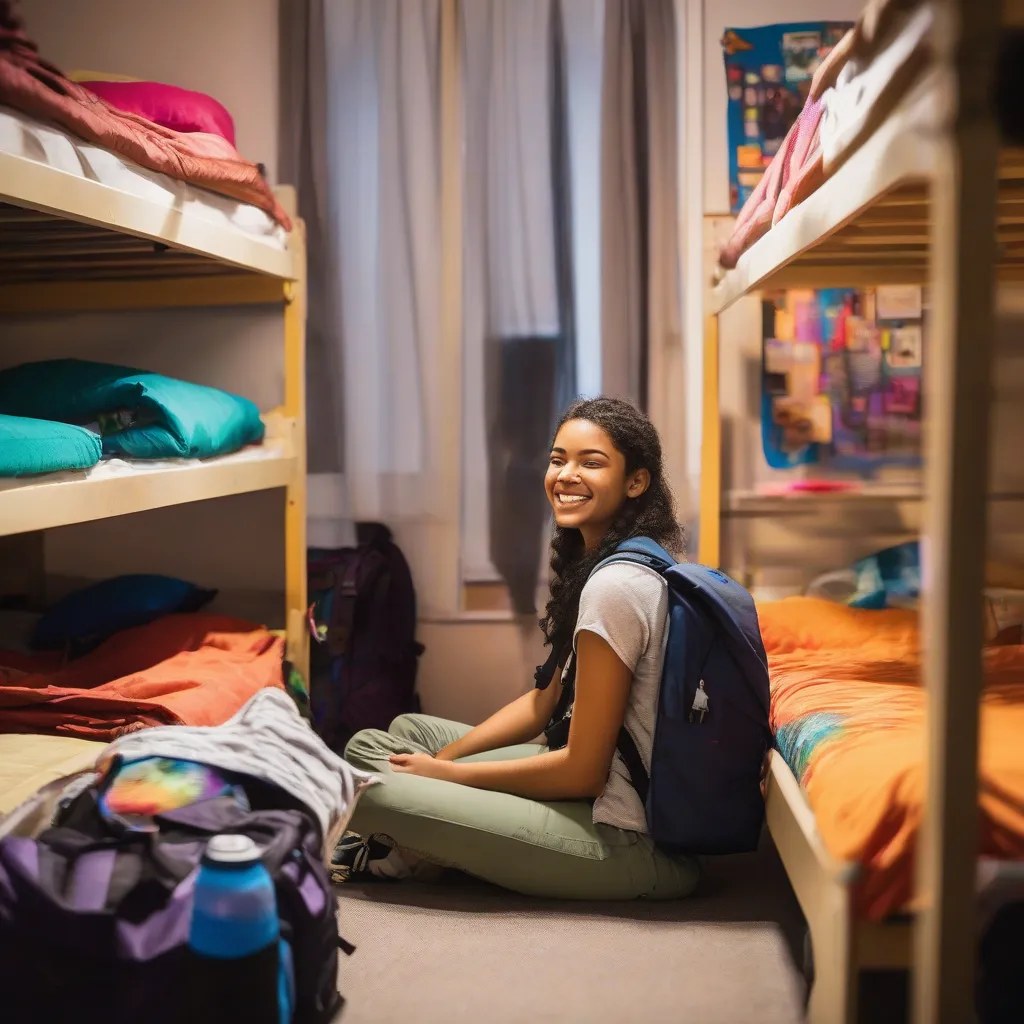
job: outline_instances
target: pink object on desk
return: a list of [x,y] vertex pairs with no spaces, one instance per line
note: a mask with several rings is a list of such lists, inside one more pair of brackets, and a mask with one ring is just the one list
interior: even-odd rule
[[861,485],[853,481],[814,479],[789,481],[779,484],[768,485],[761,490],[764,495],[781,496],[789,494],[844,493],[860,489]]

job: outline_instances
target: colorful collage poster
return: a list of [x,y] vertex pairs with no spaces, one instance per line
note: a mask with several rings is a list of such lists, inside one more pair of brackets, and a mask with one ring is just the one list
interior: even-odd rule
[[898,286],[866,290],[832,289],[780,293],[763,297],[762,439],[766,460],[773,469],[812,463],[827,463],[830,468],[869,475],[883,465],[918,465],[921,457],[921,390],[926,321],[921,287]]
[[807,22],[742,29],[727,29],[722,38],[728,97],[728,136],[731,213],[737,214],[756,187],[762,175],[800,113],[809,91],[811,79],[822,60],[852,25],[844,22]]

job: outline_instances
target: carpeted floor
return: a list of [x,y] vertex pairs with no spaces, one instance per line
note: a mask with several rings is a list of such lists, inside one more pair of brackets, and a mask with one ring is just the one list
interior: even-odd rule
[[756,856],[709,859],[699,891],[691,899],[669,903],[555,903],[520,897],[470,881],[443,886],[373,884],[339,887],[340,932],[359,948],[341,967],[341,990],[348,1003],[342,1024],[512,1024],[557,1021],[563,1024],[642,1021],[646,1024],[795,1024],[803,1019],[802,918],[774,848],[767,839]]

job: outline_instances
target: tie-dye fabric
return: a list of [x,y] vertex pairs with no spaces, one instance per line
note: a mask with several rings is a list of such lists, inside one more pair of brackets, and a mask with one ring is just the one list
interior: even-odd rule
[[141,823],[156,815],[181,808],[196,802],[234,792],[234,786],[223,774],[208,766],[194,762],[160,757],[148,757],[116,765],[112,770],[114,774],[103,789],[100,801],[101,810],[105,815],[132,823]]

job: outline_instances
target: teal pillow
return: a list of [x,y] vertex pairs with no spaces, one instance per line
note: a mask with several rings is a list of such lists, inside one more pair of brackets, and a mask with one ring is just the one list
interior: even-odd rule
[[95,465],[102,455],[101,438],[94,432],[66,423],[0,414],[0,477],[16,477],[65,470],[81,470]]
[[262,440],[265,431],[257,407],[247,399],[217,389],[131,368],[74,359],[63,359],[24,364],[0,372],[0,413],[81,424],[98,423],[102,433],[103,453],[139,459],[205,458],[228,453]]

